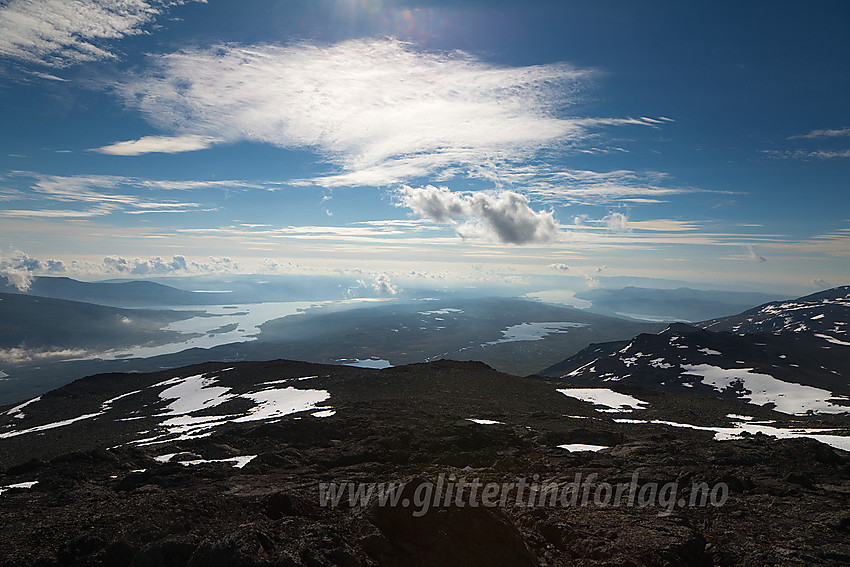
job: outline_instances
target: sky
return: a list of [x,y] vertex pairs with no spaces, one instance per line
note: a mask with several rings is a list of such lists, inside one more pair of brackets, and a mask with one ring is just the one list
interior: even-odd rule
[[843,2],[514,1],[298,0],[10,0],[0,3],[0,275],[23,287],[33,275],[63,275],[87,280],[213,274],[357,274],[385,295],[409,287],[471,288],[498,284],[543,294],[620,283],[803,293],[850,283],[850,33],[850,4]]

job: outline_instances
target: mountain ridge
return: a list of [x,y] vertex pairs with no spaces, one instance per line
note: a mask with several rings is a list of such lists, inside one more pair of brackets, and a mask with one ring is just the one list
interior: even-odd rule
[[[799,396],[813,395],[812,406],[824,411],[842,412],[850,392],[850,343],[845,340],[850,313],[850,286],[842,286],[793,300],[766,303],[737,315],[711,320],[693,325],[673,324],[657,335],[639,335],[622,348],[622,343],[590,346],[580,353],[541,371],[540,375],[581,383],[608,383],[629,384],[659,390],[688,388],[697,393],[726,397],[748,397],[792,409],[784,400],[792,390]],[[770,387],[789,388],[787,392],[770,393]],[[812,389],[824,390],[817,396]],[[810,364],[817,358],[818,365]]]

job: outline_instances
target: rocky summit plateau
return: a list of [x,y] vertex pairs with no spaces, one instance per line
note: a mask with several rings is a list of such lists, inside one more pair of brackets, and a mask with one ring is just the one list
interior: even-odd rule
[[445,360],[377,369],[278,360],[263,362],[214,362],[147,373],[93,375],[0,411],[0,566],[437,566],[837,566],[850,564],[850,389],[848,385],[850,289],[836,288],[828,293],[763,306],[736,316],[692,325],[674,324],[658,334],[642,334],[629,341],[593,345],[563,362],[529,377],[500,373],[482,363]]

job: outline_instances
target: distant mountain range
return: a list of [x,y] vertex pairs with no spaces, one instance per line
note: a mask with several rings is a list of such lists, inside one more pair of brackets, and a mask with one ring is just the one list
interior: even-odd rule
[[715,319],[693,325],[673,324],[658,334],[642,334],[629,341],[591,345],[579,353],[540,372],[544,376],[556,378],[576,384],[636,387],[658,391],[691,392],[702,395],[749,400],[752,404],[771,408],[789,414],[850,412],[850,285],[821,292],[795,300],[772,302],[733,316]]
[[186,291],[158,283],[148,281],[110,282],[84,282],[65,277],[53,277],[35,276],[32,281],[30,287],[24,292],[0,278],[0,292],[83,302],[116,307],[162,307],[166,306],[223,304],[234,301],[232,292],[214,293]]
[[626,317],[642,320],[691,322],[735,314],[753,306],[780,299],[778,296],[752,292],[714,291],[697,290],[684,287],[673,289],[642,288],[629,286],[621,289],[592,289],[576,293],[576,298],[592,302],[592,311],[613,316]]
[[[203,312],[135,309],[124,309],[73,301],[17,294],[0,293],[0,350],[18,349],[23,357],[29,354],[48,354],[44,359],[50,358],[49,353],[68,349],[93,353],[109,349],[132,348],[141,345],[163,344],[175,340],[180,333],[161,330],[170,323],[199,315]],[[6,357],[0,357],[0,363]]]
[[[289,316],[264,321],[263,305],[256,306],[254,319],[240,317],[240,311],[224,309],[228,314],[202,318],[196,328],[201,335],[212,333],[228,324],[244,329],[240,339],[210,348],[177,347],[179,352],[132,359],[133,345],[150,345],[155,340],[179,343],[195,335],[163,331],[157,334],[156,312],[126,310],[17,295],[18,312],[6,320],[17,322],[9,326],[6,336],[8,348],[20,347],[16,354],[28,354],[33,346],[58,354],[35,359],[0,355],[0,369],[9,376],[0,379],[0,403],[30,397],[87,375],[105,372],[149,371],[217,360],[265,360],[279,357],[325,363],[403,364],[443,358],[484,361],[500,370],[525,375],[570,353],[577,352],[590,342],[625,339],[639,333],[659,331],[662,325],[612,318],[571,308],[515,298],[502,298],[371,301],[324,305]],[[196,312],[161,312],[161,326],[174,319],[198,316]],[[121,360],[99,360],[98,352],[127,349]],[[84,349],[87,360],[65,360],[82,357],[79,352],[60,356],[64,348]],[[35,310],[27,316],[25,305]],[[260,325],[254,335],[250,325]],[[139,329],[125,321],[139,322]]]
[[589,342],[630,337],[638,333],[660,330],[661,325],[605,316],[573,308],[523,299],[491,297],[487,298],[451,298],[422,301],[392,301],[339,310],[334,307],[313,309],[299,316],[272,320],[262,325],[259,343],[287,345],[283,351],[286,357],[322,362],[338,362],[345,352],[348,357],[388,359],[393,365],[440,359],[481,361],[501,371],[520,375],[532,373],[544,361],[555,361],[566,352],[577,352]]
[[[262,305],[252,313],[226,309],[212,317],[193,312],[129,310],[22,294],[8,294],[0,312],[4,322],[0,334],[0,402],[24,399],[89,374],[118,371],[150,371],[216,360],[261,360],[279,357],[323,363],[396,365],[440,359],[479,360],[501,371],[521,375],[531,374],[546,366],[545,375],[559,378],[588,365],[570,380],[628,376],[626,381],[651,387],[664,369],[663,388],[682,382],[700,392],[732,396],[739,378],[764,380],[763,376],[828,390],[827,395],[844,396],[846,391],[840,377],[847,364],[841,352],[845,306],[831,302],[835,289],[798,300],[769,303],[736,316],[714,319],[688,327],[677,325],[657,336],[667,325],[610,317],[578,309],[513,298],[449,298],[415,301],[402,299],[326,305],[281,318],[264,318]],[[218,293],[200,294],[149,282],[86,283],[64,278],[36,278],[30,293],[41,291],[96,298],[101,303],[156,302],[191,305],[227,295]],[[655,298],[672,297],[665,305],[683,305],[697,296],[719,303],[722,294],[689,290],[647,290],[626,287],[621,293]],[[632,364],[628,355],[619,366],[600,370],[615,359],[586,365],[627,347],[631,338],[639,353],[658,352],[655,357]],[[693,383],[676,377],[699,365],[751,372],[737,377],[727,373]],[[138,346],[175,344],[177,348],[149,358],[131,358]],[[184,333],[162,330],[168,323],[196,316]],[[767,340],[736,336],[745,331],[774,331],[787,330]],[[222,336],[221,340],[200,343],[205,349],[179,345],[193,337]],[[820,364],[814,367],[806,363],[813,349],[819,349]],[[757,295],[745,294],[727,301],[755,300]],[[677,349],[669,345],[670,336],[680,336]],[[811,332],[787,334],[805,324]],[[709,351],[725,352],[731,359],[709,355]],[[683,357],[685,346],[694,346],[691,357]],[[617,295],[609,290],[597,297]],[[725,329],[728,336],[711,332]],[[828,404],[842,406],[839,398]]]

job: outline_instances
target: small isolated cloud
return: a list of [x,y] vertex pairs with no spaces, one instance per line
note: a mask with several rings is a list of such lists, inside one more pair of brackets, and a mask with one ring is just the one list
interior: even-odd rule
[[399,293],[400,289],[399,287],[391,283],[390,278],[386,273],[381,273],[376,276],[372,284],[372,288],[380,295],[395,295]]
[[178,153],[207,149],[222,139],[213,137],[196,135],[187,135],[183,136],[146,136],[135,140],[123,141],[91,150],[106,154],[124,156],[136,156],[151,153]]
[[106,42],[128,36],[144,33],[142,28],[164,12],[171,6],[183,4],[188,0],[11,0],[0,5],[0,56],[56,67],[65,67],[73,64],[117,57],[107,49]]
[[[385,273],[373,274],[373,279],[370,281],[363,279],[358,279],[355,286],[347,289],[345,295],[349,298],[362,296],[364,292],[370,294],[375,294],[379,296],[392,296],[396,295],[402,291],[400,287],[392,283],[389,275]],[[359,270],[348,270],[350,271],[359,272]]]
[[766,258],[757,253],[754,247],[748,244],[747,248],[747,252],[745,257],[750,260],[761,262],[767,262]]
[[497,194],[482,192],[468,194],[451,191],[447,188],[430,186],[419,188],[405,186],[399,189],[400,204],[419,216],[439,223],[452,225],[458,235],[464,238],[494,238],[500,242],[514,244],[544,243],[554,241],[558,238],[558,225],[552,211],[534,211],[525,196],[509,191],[503,191]]
[[587,274],[584,275],[585,285],[589,288],[596,288],[600,286],[598,279],[591,275]]
[[613,212],[601,219],[608,230],[614,232],[624,232],[628,231],[628,219],[625,214],[617,212]]
[[549,265],[549,268],[559,271],[569,271],[570,267],[565,264],[561,263],[554,263]]

